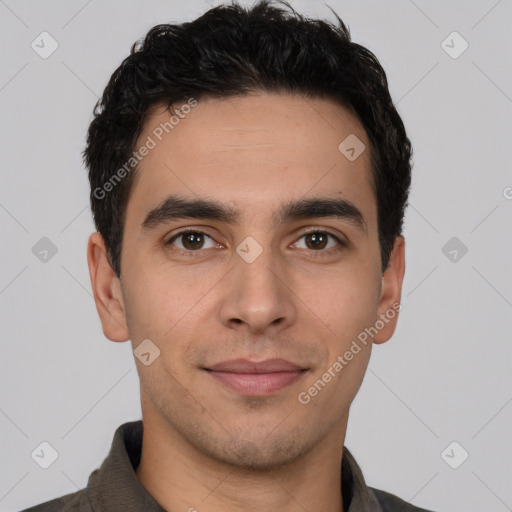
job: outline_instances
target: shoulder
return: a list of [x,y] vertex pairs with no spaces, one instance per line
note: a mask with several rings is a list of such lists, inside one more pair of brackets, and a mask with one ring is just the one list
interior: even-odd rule
[[369,488],[373,493],[377,499],[381,507],[383,512],[433,512],[426,509],[421,508],[417,507],[402,499],[390,493],[377,489],[373,488]]
[[31,507],[20,512],[93,512],[93,508],[86,493],[85,489],[59,497]]

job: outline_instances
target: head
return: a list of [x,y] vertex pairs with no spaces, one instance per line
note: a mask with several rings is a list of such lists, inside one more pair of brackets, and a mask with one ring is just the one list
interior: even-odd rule
[[[303,456],[328,436],[339,436],[366,369],[372,344],[387,341],[395,329],[404,271],[404,243],[401,231],[411,177],[411,146],[389,94],[385,72],[372,52],[351,41],[348,29],[337,15],[337,24],[303,18],[289,6],[261,2],[249,9],[234,5],[214,8],[193,22],[153,27],[113,74],[93,114],[84,155],[91,186],[91,205],[97,232],[90,237],[88,252],[91,279],[105,336],[114,341],[131,340],[134,348],[148,338],[159,356],[148,366],[137,360],[144,411],[154,422],[218,460],[254,468],[267,468]],[[233,358],[260,360],[282,357],[303,370],[297,381],[269,396],[248,396],[234,392],[212,377],[211,366]]]

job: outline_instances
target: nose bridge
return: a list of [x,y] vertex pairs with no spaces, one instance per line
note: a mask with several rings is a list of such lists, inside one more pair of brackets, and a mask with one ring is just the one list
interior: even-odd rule
[[251,330],[263,330],[270,325],[278,323],[283,326],[295,320],[295,310],[292,295],[285,283],[285,273],[278,255],[273,252],[270,237],[259,236],[261,243],[252,236],[246,237],[236,248],[236,252],[233,256],[233,270],[230,274],[230,283],[221,308],[222,322],[236,324],[244,323]]
[[249,236],[244,239],[236,248],[237,257],[234,260],[236,267],[235,272],[240,280],[240,285],[244,280],[250,285],[247,291],[256,290],[261,287],[265,287],[274,282],[276,278],[278,263],[277,258],[272,249],[270,239],[261,244],[253,237]]

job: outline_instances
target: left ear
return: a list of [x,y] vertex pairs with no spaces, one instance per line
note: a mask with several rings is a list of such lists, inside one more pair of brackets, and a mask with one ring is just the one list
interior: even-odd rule
[[389,264],[382,277],[381,297],[378,308],[378,318],[384,325],[374,337],[373,342],[377,344],[383,343],[389,340],[394,333],[397,323],[399,311],[401,307],[400,303],[402,287],[405,269],[405,240],[403,236],[397,236],[390,257]]

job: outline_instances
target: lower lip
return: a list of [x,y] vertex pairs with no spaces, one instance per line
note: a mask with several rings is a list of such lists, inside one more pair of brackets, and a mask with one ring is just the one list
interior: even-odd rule
[[248,396],[264,396],[278,391],[298,380],[303,375],[304,371],[283,372],[279,372],[263,374],[246,374],[216,371],[207,371],[211,376],[238,393]]

